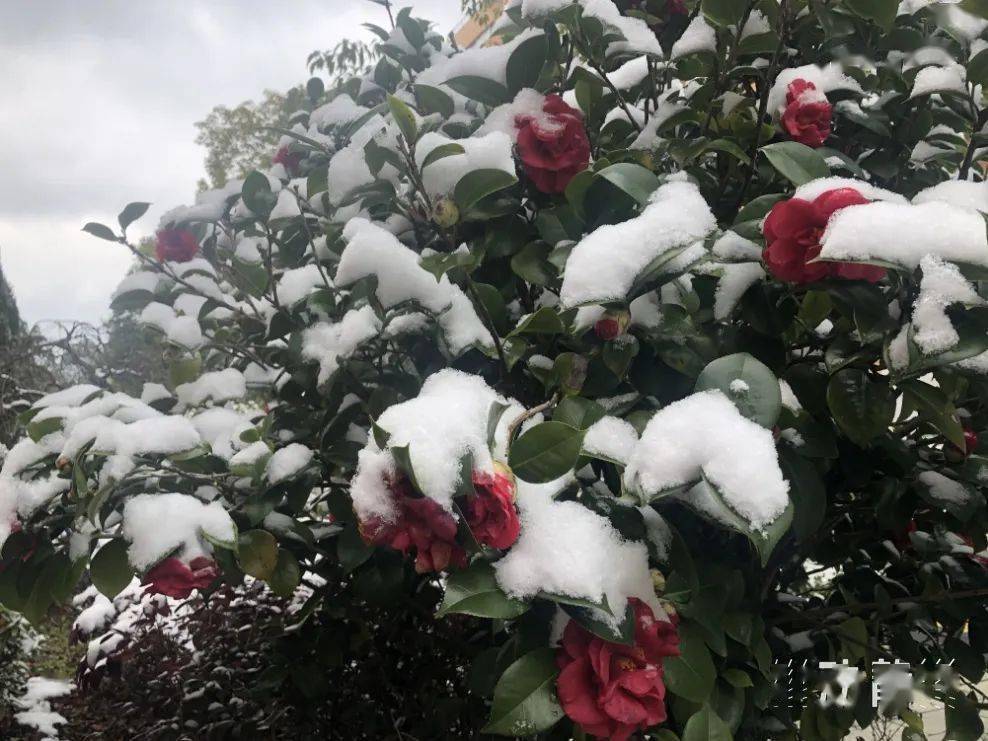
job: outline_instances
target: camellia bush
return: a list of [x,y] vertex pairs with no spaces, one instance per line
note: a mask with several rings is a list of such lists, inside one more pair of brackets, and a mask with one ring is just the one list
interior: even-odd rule
[[[951,739],[978,739],[988,633],[985,509],[988,335],[985,144],[982,84],[988,80],[988,13],[983,4],[885,0],[513,1],[498,22],[499,44],[461,51],[405,8],[380,35],[380,58],[372,72],[328,91],[317,77],[307,83],[308,105],[292,115],[270,166],[163,215],[151,257],[126,235],[148,204],[129,203],[114,226],[91,223],[84,228],[141,261],[113,295],[114,310],[134,313],[168,343],[170,384],[146,384],[140,398],[88,385],[69,388],[34,401],[0,474],[0,601],[32,618],[71,594],[83,573],[109,598],[139,576],[148,590],[179,599],[251,577],[290,598],[303,579],[317,587],[285,624],[308,648],[274,674],[312,687],[357,644],[333,643],[332,623],[372,603],[436,622],[471,661],[468,682],[434,684],[436,709],[466,691],[488,714],[447,734],[631,739],[840,739],[880,718],[899,718],[906,741],[924,739],[922,718],[903,703],[834,691],[830,703],[794,696],[785,668],[846,665],[876,683],[883,664],[908,663],[918,684],[944,703]],[[401,660],[380,673],[406,678]]]

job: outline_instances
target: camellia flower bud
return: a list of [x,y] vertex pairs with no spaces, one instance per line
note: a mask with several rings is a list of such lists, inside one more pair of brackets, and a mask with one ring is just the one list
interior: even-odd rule
[[598,338],[606,341],[615,339],[624,333],[630,324],[631,319],[630,312],[626,309],[608,309],[601,318],[594,324],[594,331]]
[[654,592],[658,595],[663,594],[666,586],[666,581],[662,572],[657,569],[650,569],[650,575],[652,580]]
[[454,226],[459,220],[460,215],[459,210],[455,203],[450,198],[440,198],[434,206],[432,218],[434,222],[441,228],[448,228]]

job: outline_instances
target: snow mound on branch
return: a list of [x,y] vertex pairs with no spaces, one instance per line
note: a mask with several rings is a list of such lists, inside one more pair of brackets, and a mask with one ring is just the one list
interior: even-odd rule
[[303,331],[302,352],[303,358],[318,361],[320,366],[318,381],[320,385],[328,381],[337,370],[341,361],[351,356],[361,344],[377,336],[381,329],[381,323],[372,306],[368,305],[358,310],[349,310],[338,323],[320,322]]
[[507,594],[520,599],[530,598],[540,593],[564,595],[600,603],[605,600],[619,621],[623,616],[623,609],[629,597],[636,597],[650,605],[657,616],[665,614],[656,598],[649,571],[647,546],[643,543],[625,540],[606,517],[597,514],[575,501],[554,502],[553,496],[573,480],[569,475],[539,486],[518,480],[517,499],[521,522],[521,534],[518,541],[494,567],[498,583]]
[[[377,425],[390,435],[386,450],[380,450],[372,434],[359,456],[358,468],[350,487],[355,511],[362,520],[375,516],[390,520],[395,515],[384,477],[394,475],[395,463],[390,449],[408,446],[408,455],[417,481],[423,494],[432,498],[448,510],[452,510],[452,501],[460,475],[460,461],[468,453],[473,456],[473,470],[492,472],[494,457],[504,458],[508,424],[524,410],[520,405],[501,396],[488,386],[482,378],[447,368],[429,376],[417,397],[389,407],[377,420]],[[495,452],[488,449],[487,427],[490,410],[495,403],[509,406],[500,418],[495,435]]]
[[318,288],[325,287],[324,280],[318,266],[313,263],[299,268],[286,270],[282,274],[278,280],[277,289],[279,302],[284,305],[291,306],[305,299],[310,293]]
[[979,182],[948,180],[920,191],[913,199],[913,204],[919,204],[931,202],[942,202],[988,214],[988,182]]
[[174,554],[186,561],[211,553],[211,547],[202,540],[203,533],[218,541],[231,542],[236,538],[236,528],[229,515],[219,502],[206,504],[195,497],[178,493],[140,494],[129,500],[124,507],[122,533],[131,544],[128,553],[129,563],[139,570],[146,570],[167,557]]
[[94,395],[103,391],[99,387],[88,384],[80,384],[43,396],[31,405],[33,409],[42,409],[55,406],[78,406]]
[[460,145],[464,149],[463,153],[444,157],[429,164],[422,172],[422,180],[427,192],[432,196],[437,197],[450,194],[459,180],[468,173],[480,169],[493,169],[503,171],[515,176],[516,172],[512,150],[512,139],[505,133],[498,131],[492,131],[485,135],[455,140],[436,132],[430,132],[422,136],[416,144],[415,155],[416,164],[421,169],[426,157],[439,146],[454,143]]
[[582,239],[573,249],[566,262],[560,299],[564,307],[624,300],[638,275],[656,259],[701,240],[717,226],[715,219],[695,184],[677,179],[660,186],[651,196],[641,215],[622,223],[602,226]]
[[309,126],[325,127],[348,123],[359,118],[371,110],[354,102],[350,96],[345,94],[339,94],[332,101],[317,108],[309,114]]
[[195,350],[203,345],[203,336],[198,322],[195,316],[178,315],[173,307],[159,302],[151,302],[145,306],[140,315],[139,321],[157,328],[164,334],[167,340],[186,349]]
[[912,317],[914,332],[913,339],[923,353],[929,355],[941,353],[955,346],[961,340],[946,312],[947,307],[953,304],[978,305],[985,303],[956,266],[945,262],[936,256],[928,255],[920,263],[922,274],[919,294],[914,305]]
[[702,15],[697,15],[674,44],[671,51],[671,59],[676,59],[691,54],[704,51],[710,51],[715,52],[717,47],[716,35],[714,29],[705,20]]
[[788,503],[788,485],[780,472],[774,440],[770,431],[743,416],[729,399],[719,390],[699,392],[663,408],[652,417],[630,456],[624,476],[625,486],[651,496],[673,489],[694,484],[704,478],[717,488],[727,505],[756,530],[763,530],[784,512]]
[[858,261],[879,260],[913,270],[928,253],[949,261],[988,266],[988,245],[984,220],[980,213],[940,201],[930,201],[915,205],[881,202],[852,206],[839,210],[831,217],[822,240],[821,259]]
[[630,452],[638,442],[638,434],[634,427],[628,422],[620,418],[608,415],[603,417],[587,429],[582,444],[583,451],[588,454],[604,458],[620,463],[625,463]]
[[244,398],[247,392],[245,379],[242,372],[234,368],[227,368],[220,371],[204,373],[194,381],[178,385],[176,389],[176,395],[181,405],[186,406],[197,406],[209,401],[215,403]]
[[400,242],[393,234],[363,218],[352,218],[345,227],[342,234],[348,243],[341,256],[334,281],[337,286],[346,286],[371,274],[377,277],[376,296],[386,310],[406,302],[414,302],[438,316],[449,348],[456,355],[474,344],[487,347],[493,346],[493,340],[478,316],[472,304],[459,287],[451,283],[445,274],[438,282],[434,275],[418,265],[419,255]]
[[97,428],[92,451],[111,454],[101,472],[101,478],[119,480],[134,468],[133,456],[150,454],[167,455],[188,451],[200,444],[201,438],[191,421],[187,418],[178,416],[159,416],[127,424],[114,420],[108,420]]
[[503,85],[507,84],[507,63],[512,53],[519,45],[532,38],[543,34],[542,30],[528,29],[517,36],[507,44],[472,48],[445,58],[438,58],[433,64],[418,75],[416,82],[439,87],[453,94],[454,100],[462,97],[443,84],[448,80],[460,76],[477,76],[495,81]]
[[265,473],[269,483],[273,485],[292,477],[304,469],[311,461],[314,455],[314,451],[304,445],[297,443],[291,443],[273,453],[267,463]]
[[623,52],[635,52],[662,57],[662,50],[654,33],[642,19],[622,15],[612,0],[524,0],[521,4],[523,18],[539,18],[563,9],[575,3],[582,7],[584,16],[596,18],[607,26],[615,28],[624,36],[624,40],[611,42],[607,50],[608,55]]
[[854,92],[861,93],[862,89],[859,83],[844,73],[840,63],[832,62],[822,67],[812,64],[799,67],[783,69],[779,74],[769,94],[768,103],[768,110],[776,115],[785,105],[788,87],[793,82],[799,79],[805,80],[813,84],[819,92],[827,93],[836,90],[849,90]]
[[850,188],[856,191],[866,198],[872,201],[885,201],[903,204],[908,203],[907,199],[899,194],[873,185],[865,181],[852,178],[832,176],[812,180],[798,187],[794,193],[793,197],[805,200],[812,201],[827,191],[844,188]]

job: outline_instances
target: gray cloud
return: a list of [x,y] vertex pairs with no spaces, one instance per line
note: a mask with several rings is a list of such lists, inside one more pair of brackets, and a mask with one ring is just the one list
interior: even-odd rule
[[[94,321],[106,313],[110,293],[130,263],[123,250],[79,231],[88,219],[113,223],[117,210],[131,200],[148,200],[155,205],[134,228],[135,233],[150,233],[161,211],[193,199],[195,182],[203,173],[203,150],[194,144],[195,124],[216,104],[235,105],[268,89],[283,90],[306,79],[305,58],[312,49],[329,49],[342,38],[368,38],[362,22],[388,23],[385,10],[367,0],[223,0],[106,0],[97,3],[68,0],[0,3],[0,133],[0,257],[26,319],[76,318]],[[413,3],[416,14],[433,20],[448,30],[460,16],[459,0],[422,0]]]

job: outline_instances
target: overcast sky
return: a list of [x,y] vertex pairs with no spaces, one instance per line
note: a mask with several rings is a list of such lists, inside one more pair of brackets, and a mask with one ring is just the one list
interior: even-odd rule
[[[151,233],[161,211],[193,200],[196,181],[204,175],[204,150],[194,143],[195,125],[217,104],[233,105],[258,96],[265,88],[283,90],[308,78],[304,63],[310,50],[330,48],[343,37],[368,38],[362,22],[388,23],[384,9],[368,0],[13,0],[0,2],[0,259],[25,320],[74,319],[97,321],[107,313],[110,294],[131,262],[124,248],[80,232],[84,223],[93,219],[116,227],[115,215],[129,201],[151,201],[151,211],[130,229],[135,237]],[[413,4],[417,16],[429,18],[447,32],[460,17],[459,0],[398,0],[397,5]]]

